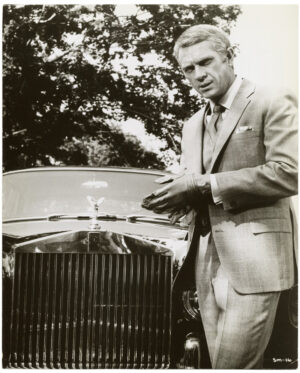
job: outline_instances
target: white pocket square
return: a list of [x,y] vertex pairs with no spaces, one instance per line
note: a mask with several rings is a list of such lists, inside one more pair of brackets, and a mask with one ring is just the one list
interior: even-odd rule
[[242,133],[248,131],[253,131],[253,128],[249,126],[241,126],[237,128],[235,132],[236,133]]

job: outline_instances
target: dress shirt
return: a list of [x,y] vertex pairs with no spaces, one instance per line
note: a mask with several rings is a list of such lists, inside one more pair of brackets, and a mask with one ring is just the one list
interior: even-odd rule
[[[238,76],[237,75],[234,81],[227,91],[218,102],[218,104],[224,107],[225,109],[223,113],[221,115],[223,121],[232,105],[234,99],[242,83],[242,78]],[[210,178],[212,195],[214,203],[218,204],[222,203],[216,178],[214,174],[210,174]],[[211,113],[213,113],[213,111],[215,104],[212,100],[208,100],[211,108]],[[207,121],[209,121],[210,117],[211,116],[207,116]]]

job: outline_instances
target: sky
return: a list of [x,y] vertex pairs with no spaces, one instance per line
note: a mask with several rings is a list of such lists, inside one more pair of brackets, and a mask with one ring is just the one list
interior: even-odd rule
[[298,94],[298,5],[251,5],[241,5],[242,13],[239,17],[236,26],[231,34],[231,40],[240,45],[240,53],[236,59],[235,65],[237,73],[250,79],[258,83],[262,82],[269,84],[283,85],[288,87]]

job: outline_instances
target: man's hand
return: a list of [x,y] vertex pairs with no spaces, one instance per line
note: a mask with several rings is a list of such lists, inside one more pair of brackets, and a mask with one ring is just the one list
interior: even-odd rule
[[157,190],[143,200],[142,206],[157,213],[169,212],[173,210],[179,211],[179,210],[183,209],[197,198],[211,192],[210,185],[210,179],[209,175],[191,174],[183,175],[173,180],[164,187]]

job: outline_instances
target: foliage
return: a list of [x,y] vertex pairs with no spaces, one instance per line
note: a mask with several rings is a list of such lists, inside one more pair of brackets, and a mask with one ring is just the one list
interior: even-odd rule
[[118,16],[115,5],[86,5],[5,5],[3,11],[3,163],[5,170],[56,163],[86,165],[123,165],[164,168],[164,164],[158,155],[146,151],[138,141],[121,133],[115,124],[132,117],[143,123],[147,132],[165,141],[165,148],[172,148],[179,154],[180,134],[182,121],[196,111],[201,103],[184,80],[172,55],[173,41],[187,26],[198,23],[222,24],[227,30],[236,19],[240,11],[238,6],[212,5],[136,5],[136,14],[128,16]]

